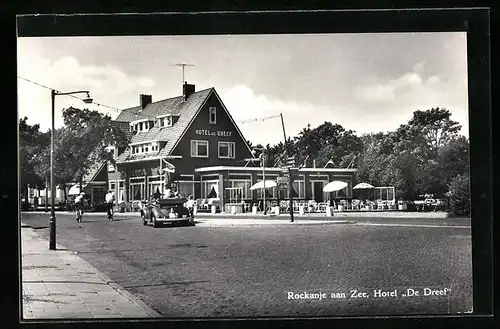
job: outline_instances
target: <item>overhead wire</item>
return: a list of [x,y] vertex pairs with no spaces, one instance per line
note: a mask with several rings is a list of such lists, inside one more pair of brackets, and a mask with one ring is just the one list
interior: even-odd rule
[[[278,115],[276,115],[260,118],[256,118],[239,121],[238,122],[238,123],[243,124],[253,122],[265,121],[266,120],[278,117],[280,117],[279,113]],[[16,76],[20,79],[24,80],[28,82],[49,90],[55,90],[56,92],[60,92],[60,91],[56,89],[42,84],[32,80],[26,78],[21,76]],[[119,113],[124,110],[123,109],[119,109],[115,107],[100,103],[93,101],[92,104],[112,109]],[[74,95],[67,95],[67,96],[83,101],[84,99]]]
[[[47,89],[57,91],[55,92],[60,92],[60,91],[54,88],[49,87],[40,83],[34,81],[20,76],[17,76],[18,78],[26,81],[36,85]],[[118,113],[122,111],[122,109],[119,109],[115,107],[100,103],[93,101],[92,104],[94,104],[98,106],[101,106],[112,109],[118,112]],[[65,95],[82,101],[85,99],[76,96],[74,95]]]

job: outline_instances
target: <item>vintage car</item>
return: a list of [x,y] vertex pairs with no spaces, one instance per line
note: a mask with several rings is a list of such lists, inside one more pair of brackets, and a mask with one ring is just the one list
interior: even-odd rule
[[153,227],[157,227],[162,224],[181,225],[194,225],[194,216],[184,205],[187,200],[186,198],[167,198],[163,199],[153,200],[149,202],[141,203],[139,209],[143,223],[143,225],[148,225],[148,223],[152,223]]

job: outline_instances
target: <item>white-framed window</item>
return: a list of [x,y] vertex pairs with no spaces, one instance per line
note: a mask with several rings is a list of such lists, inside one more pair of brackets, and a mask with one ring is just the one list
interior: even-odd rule
[[129,200],[133,201],[136,200],[145,200],[145,195],[146,191],[145,190],[146,186],[145,177],[131,177],[129,180],[130,191],[129,192]]
[[375,187],[374,190],[374,196],[375,200],[380,199],[386,201],[394,200],[395,196],[395,188],[393,187]]
[[164,175],[158,175],[154,176],[148,176],[147,180],[148,182],[148,192],[147,196],[148,198],[155,194],[157,192],[158,192],[163,195],[165,187],[165,179]]
[[208,147],[209,145],[208,141],[204,140],[191,140],[191,157],[208,157],[209,155]]
[[217,123],[216,112],[216,107],[210,107],[209,110],[209,123],[211,124],[215,124]]
[[[235,191],[231,193],[235,193],[237,194],[232,197],[236,197],[238,199],[247,199],[251,198],[251,193],[250,189],[251,185],[251,180],[245,180],[241,179],[243,180],[231,180],[231,187],[234,188],[240,188],[237,190],[233,190]],[[241,195],[238,194],[241,193]]]
[[[292,183],[293,190],[297,193],[293,195],[295,198],[299,198],[301,199],[305,198],[305,184],[304,180],[294,180]],[[289,199],[289,194],[288,185],[287,183],[285,187],[283,190],[283,194],[284,198]]]
[[135,145],[131,147],[131,153],[133,154],[150,153],[155,152],[159,150],[159,143],[157,142],[150,142],[152,143],[147,143],[139,145]]
[[173,120],[171,115],[167,115],[169,116],[163,117],[158,119],[158,123],[159,127],[171,127],[173,124]]
[[118,185],[118,188],[116,194],[116,198],[117,202],[123,202],[124,200],[124,180],[119,180],[117,181]]
[[210,181],[202,181],[201,184],[201,198],[205,199],[212,198],[219,198],[219,181],[217,180],[212,180]]
[[218,157],[221,158],[235,158],[235,143],[233,142],[227,142],[219,141],[218,144]]

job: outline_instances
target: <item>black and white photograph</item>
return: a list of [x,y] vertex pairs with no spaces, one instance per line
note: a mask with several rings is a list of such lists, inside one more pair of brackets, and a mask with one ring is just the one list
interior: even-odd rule
[[220,318],[421,315],[457,315],[474,313],[472,263],[467,32],[438,32],[91,36],[17,37],[17,73],[21,226],[22,314],[23,320],[44,319]]

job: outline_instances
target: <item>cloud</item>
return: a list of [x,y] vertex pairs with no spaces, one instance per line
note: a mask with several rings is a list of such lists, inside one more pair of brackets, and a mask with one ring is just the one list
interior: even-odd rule
[[[96,102],[107,105],[114,106],[121,100],[140,93],[143,88],[149,88],[155,85],[155,81],[147,77],[128,75],[117,67],[109,66],[83,65],[75,58],[70,56],[57,59],[53,62],[32,54],[27,51],[20,51],[18,55],[18,76],[31,80],[63,92],[83,90],[90,90],[90,95]],[[27,116],[30,124],[40,123],[43,131],[50,127],[51,109],[50,91],[46,89],[18,78],[18,113],[19,117]],[[71,106],[83,108],[83,103],[77,99],[67,96],[56,97],[55,120],[56,127],[62,126],[62,109]],[[85,104],[85,108],[117,116],[113,110],[94,104],[89,105]],[[86,95],[82,94],[76,96],[81,98]]]
[[[452,119],[461,123],[463,127],[462,134],[468,136],[468,107],[467,76],[460,81],[448,81],[437,75],[425,76],[425,62],[414,64],[412,72],[407,72],[396,78],[383,80],[367,79],[353,90],[352,94],[355,100],[352,110],[362,116],[371,118],[378,116],[378,130],[389,130],[397,128],[399,124],[407,121],[415,110],[424,110],[436,107],[448,108],[452,114]],[[372,111],[365,111],[368,107]]]
[[244,85],[237,85],[224,92],[221,97],[224,103],[230,112],[246,139],[250,140],[254,144],[272,144],[283,142],[284,138],[280,115],[282,113],[285,126],[285,132],[288,138],[295,136],[309,123],[313,127],[317,126],[333,116],[331,114],[336,112],[341,113],[340,109],[334,107],[316,106],[310,103],[272,98],[262,94],[256,95],[252,89]]
[[263,94],[256,94],[252,89],[245,85],[236,85],[226,91],[221,96],[223,101],[242,131],[245,137],[254,143],[273,144],[283,141],[283,134],[279,117],[262,120],[251,120],[258,118],[264,118],[283,114],[287,136],[295,136],[310,123],[313,128],[327,121],[340,124],[346,129],[353,129],[359,134],[374,132],[395,130],[402,124],[407,122],[416,110],[424,110],[436,107],[443,107],[449,109],[452,114],[452,119],[461,123],[462,127],[462,134],[468,136],[468,129],[467,92],[466,83],[460,84],[445,81],[438,76],[423,77],[424,64],[420,63],[414,66],[415,70],[422,73],[408,72],[398,77],[384,81],[374,78],[366,79],[365,83],[355,88],[352,92],[353,100],[347,103],[337,103],[335,95],[331,96],[331,104],[321,105],[287,99],[272,98]]

